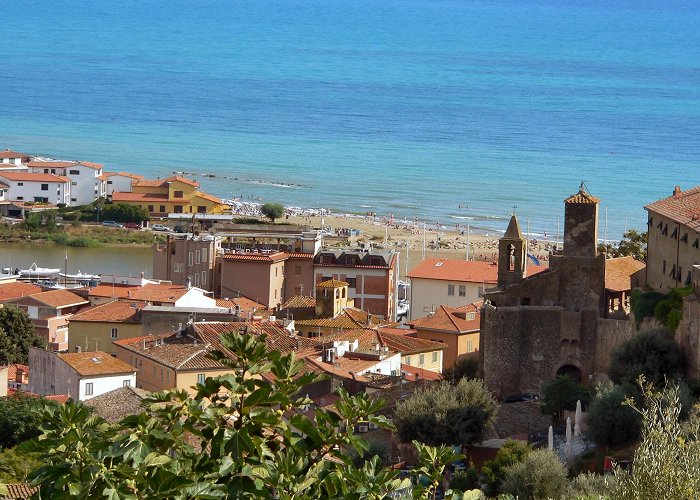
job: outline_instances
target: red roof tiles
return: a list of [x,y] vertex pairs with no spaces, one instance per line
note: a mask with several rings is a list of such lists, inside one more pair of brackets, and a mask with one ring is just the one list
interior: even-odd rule
[[[89,302],[84,298],[67,290],[60,289],[56,290],[52,290],[33,294],[29,296],[30,298],[40,302],[50,307],[57,308],[63,308],[71,306],[86,304]],[[19,300],[15,298],[15,302]]]
[[5,301],[38,293],[39,293],[43,290],[40,286],[28,283],[19,282],[8,283],[0,284],[0,303]]
[[457,308],[452,308],[442,305],[432,314],[423,318],[417,319],[410,322],[411,326],[419,331],[423,329],[445,331],[458,334],[478,331],[480,328],[480,304],[470,304]]
[[71,182],[69,178],[52,174],[21,172],[16,172],[0,171],[0,177],[8,180],[20,182],[32,182],[55,183],[66,183]]
[[272,254],[241,253],[231,253],[223,255],[223,260],[234,261],[255,261],[272,263],[282,261],[287,259],[287,255],[283,252],[279,252]]
[[694,230],[700,230],[700,186],[684,191],[677,187],[672,196],[656,201],[645,206],[646,210],[656,213],[669,218]]
[[612,291],[627,291],[631,289],[631,275],[645,267],[645,263],[636,260],[630,256],[608,259],[605,262],[605,289]]
[[83,376],[110,375],[115,374],[133,373],[137,370],[134,367],[102,351],[94,351],[92,352],[68,353],[58,354],[59,358],[74,369],[77,373]]
[[0,152],[0,158],[29,158],[30,155],[10,150],[11,149],[6,149],[1,151]]
[[143,302],[125,301],[116,301],[90,307],[82,310],[71,317],[70,322],[86,321],[93,322],[108,322],[131,323],[138,323],[138,311],[145,306]]
[[[475,261],[469,261],[454,259],[444,259],[430,258],[424,260],[410,271],[406,276],[410,278],[429,279],[464,282],[493,284],[497,283],[498,277],[498,266],[495,262]],[[539,266],[528,264],[527,269],[527,275],[531,276],[547,269],[545,266]]]

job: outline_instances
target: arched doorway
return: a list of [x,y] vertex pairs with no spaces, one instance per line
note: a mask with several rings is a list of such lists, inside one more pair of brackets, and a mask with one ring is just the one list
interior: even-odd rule
[[571,364],[567,364],[562,366],[557,370],[556,375],[559,376],[567,376],[574,380],[575,382],[580,383],[582,382],[582,375],[581,370],[577,367]]

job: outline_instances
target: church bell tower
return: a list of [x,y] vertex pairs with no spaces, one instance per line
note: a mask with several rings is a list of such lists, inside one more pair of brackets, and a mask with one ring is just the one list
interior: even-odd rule
[[504,287],[521,281],[525,278],[526,270],[526,261],[527,257],[526,242],[521,231],[515,214],[513,214],[506,231],[503,237],[499,239],[498,266],[498,287]]

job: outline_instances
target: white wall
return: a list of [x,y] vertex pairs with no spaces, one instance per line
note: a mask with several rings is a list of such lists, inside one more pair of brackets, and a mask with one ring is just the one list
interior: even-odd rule
[[[124,381],[128,379],[130,387],[136,387],[136,372],[129,374],[115,375],[100,377],[81,378],[79,382],[79,400],[84,401],[124,386]],[[89,395],[86,394],[86,386],[89,382],[93,384],[93,394]]]
[[56,174],[67,177],[71,179],[70,205],[82,205],[91,203],[96,199],[105,195],[105,181],[96,178],[103,173],[102,169],[95,169],[81,164],[77,164],[66,167],[31,167],[30,171],[36,173],[51,173],[51,170],[55,170]]
[[[463,282],[416,278],[411,278],[409,320],[425,317],[441,305],[452,307],[460,307],[481,299],[478,290],[495,286],[490,284]],[[454,285],[454,296],[448,295],[448,285]],[[461,297],[459,293],[460,285],[465,287],[465,295]]]
[[188,307],[211,308],[216,308],[216,300],[205,295],[204,290],[194,287],[193,287],[173,304],[177,307]]
[[[33,202],[36,197],[47,198],[49,203],[53,204],[64,203],[69,205],[71,196],[70,183],[64,182],[49,182],[23,181],[16,181],[3,178],[0,172],[0,181],[9,186],[6,196],[7,200]],[[41,190],[41,184],[48,184],[48,190]]]
[[400,353],[396,353],[376,362],[378,363],[371,368],[358,374],[371,373],[380,373],[386,375],[391,375],[393,371],[395,375],[401,375],[401,357]]
[[121,192],[132,192],[132,178],[117,174],[109,176],[106,182],[106,189],[105,193],[110,198],[114,191]]

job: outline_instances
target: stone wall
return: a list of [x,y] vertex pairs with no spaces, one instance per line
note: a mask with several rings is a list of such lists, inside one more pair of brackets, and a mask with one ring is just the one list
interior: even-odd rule
[[594,368],[594,379],[598,380],[607,378],[605,375],[610,365],[611,357],[612,353],[619,345],[633,337],[637,332],[633,317],[629,320],[620,320],[600,318],[598,321],[598,330]]

